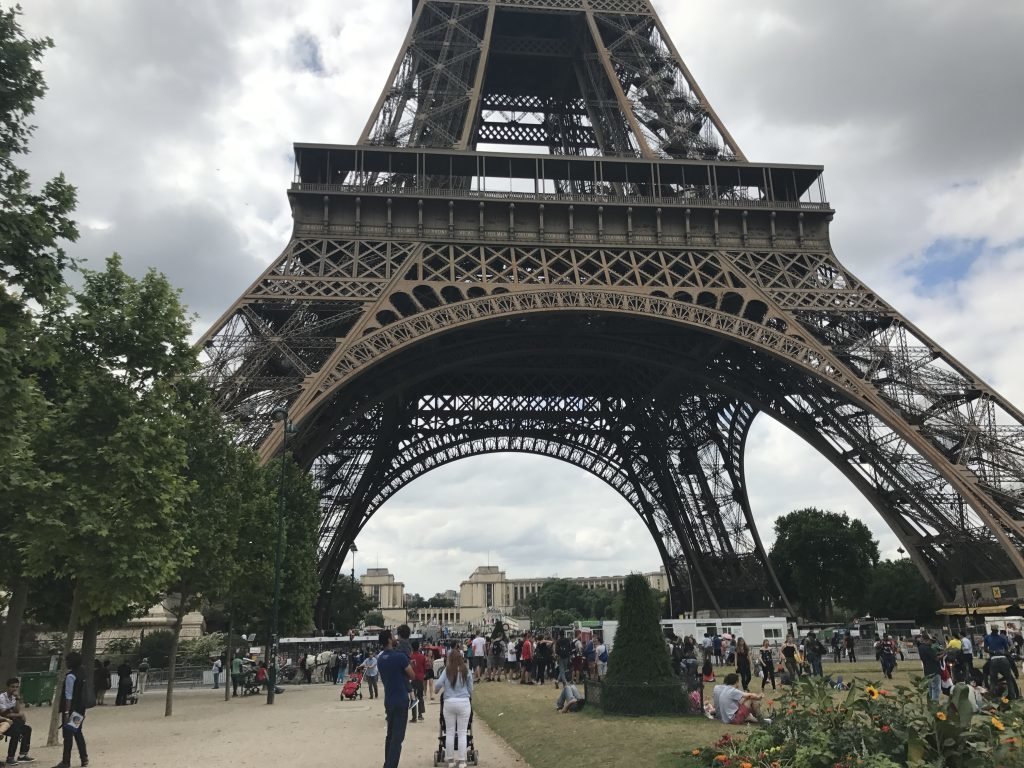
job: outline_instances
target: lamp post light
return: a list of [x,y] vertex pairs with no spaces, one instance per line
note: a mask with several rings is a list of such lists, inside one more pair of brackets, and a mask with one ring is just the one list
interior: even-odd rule
[[350,548],[353,558],[351,568],[351,577],[354,587],[355,583],[355,556],[358,550],[354,542]]
[[278,671],[279,614],[281,566],[287,466],[286,462],[288,437],[296,432],[288,416],[287,407],[276,407],[272,413],[272,418],[275,423],[283,423],[283,438],[281,456],[281,465],[275,557],[272,611],[269,644],[269,665],[267,699],[268,706],[274,704]]

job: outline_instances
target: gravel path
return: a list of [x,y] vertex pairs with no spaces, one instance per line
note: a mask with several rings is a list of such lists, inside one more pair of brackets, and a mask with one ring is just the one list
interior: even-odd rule
[[[164,718],[164,690],[154,688],[145,694],[138,705],[124,707],[100,706],[88,711],[84,732],[89,746],[90,765],[94,768],[174,768],[201,764],[210,768],[261,768],[285,764],[305,768],[336,768],[343,765],[369,768],[382,764],[386,724],[379,700],[339,701],[340,687],[326,685],[288,686],[273,707],[266,706],[264,697],[237,698],[225,704],[222,691],[188,689],[176,692],[174,717]],[[432,765],[437,740],[439,708],[437,702],[428,705],[425,722],[408,725],[401,764],[405,768]],[[474,721],[475,742],[481,754],[480,765],[489,768],[530,768],[520,757],[478,719]],[[28,708],[29,724],[33,726],[35,765],[48,767],[60,761],[60,748],[44,748],[49,709]],[[72,766],[78,766],[77,753],[73,753]]]

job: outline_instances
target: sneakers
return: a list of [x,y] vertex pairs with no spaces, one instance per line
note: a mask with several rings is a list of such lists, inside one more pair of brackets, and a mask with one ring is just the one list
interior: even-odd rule
[[13,765],[17,763],[27,763],[34,762],[36,758],[26,755],[20,755],[17,759],[13,759],[9,761],[8,765]]

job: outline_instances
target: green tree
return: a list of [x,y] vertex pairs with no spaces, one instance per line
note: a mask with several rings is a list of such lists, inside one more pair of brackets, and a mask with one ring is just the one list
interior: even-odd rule
[[174,634],[171,630],[158,630],[147,632],[140,642],[136,655],[136,663],[140,662],[143,658],[147,659],[151,667],[162,669],[169,669],[177,644]]
[[790,598],[799,604],[803,615],[808,618],[828,621],[833,619],[837,604],[858,612],[862,608],[873,568],[879,561],[878,544],[865,524],[849,518],[847,514],[808,508],[795,511],[781,517],[775,522],[776,540],[771,549],[770,558],[784,589]]
[[871,616],[895,619],[913,619],[921,624],[934,623],[936,612],[944,603],[909,558],[893,561],[882,561],[872,570],[863,606]]
[[328,629],[338,634],[346,634],[351,630],[356,629],[366,616],[375,606],[374,601],[364,593],[358,581],[354,582],[349,576],[340,573],[336,578],[327,597]]
[[[311,475],[299,468],[289,456],[285,461],[284,501],[281,570],[281,598],[279,606],[279,632],[281,636],[310,634],[314,628],[313,610],[319,587],[316,558],[320,518],[319,497]],[[250,493],[268,501],[252,506],[256,515],[250,524],[237,523],[242,542],[239,551],[244,553],[244,572],[233,583],[225,600],[236,626],[246,627],[261,636],[269,636],[272,611],[274,563],[277,538],[278,496],[281,486],[281,458],[258,468],[256,477],[249,481]]]
[[27,532],[24,512],[47,497],[49,481],[35,457],[31,441],[32,434],[47,425],[49,408],[32,372],[55,355],[54,351],[40,341],[34,311],[46,313],[65,287],[62,271],[68,263],[61,243],[77,240],[78,234],[71,216],[75,207],[75,191],[61,175],[44,183],[37,192],[27,172],[17,165],[18,156],[27,154],[34,126],[29,122],[37,102],[47,90],[40,63],[52,40],[26,38],[19,23],[20,8],[0,9],[0,163],[0,362],[0,397],[4,415],[0,422],[0,495],[10,513],[0,516],[0,544],[5,560],[3,587],[9,599],[0,643],[0,678],[5,679],[16,672],[21,627],[28,598],[27,580],[16,541]]
[[383,614],[379,611],[372,611],[365,614],[364,621],[365,626],[370,626],[383,627],[385,620]]
[[[139,281],[127,276],[116,253],[101,271],[82,270],[82,284],[60,310],[43,321],[41,333],[62,355],[36,374],[52,410],[48,423],[32,435],[36,459],[50,478],[47,496],[26,510],[27,531],[15,540],[29,574],[53,573],[70,579],[73,586],[67,633],[69,641],[83,621],[94,635],[94,620],[118,614],[128,606],[151,605],[187,557],[187,530],[179,524],[190,488],[186,475],[185,408],[178,389],[196,369],[196,357],[188,339],[190,328],[176,292],[162,276],[152,271]],[[56,741],[57,709],[52,710],[51,740]]]
[[685,712],[685,695],[672,671],[659,621],[660,613],[655,596],[645,578],[639,574],[631,574],[625,580],[622,610],[613,648],[609,656],[608,670],[602,694],[602,705],[607,711],[628,714],[654,714],[660,712]]
[[253,475],[258,473],[256,457],[249,450],[238,446],[234,433],[210,399],[208,391],[201,383],[183,384],[182,389],[191,389],[186,427],[187,453],[186,476],[190,483],[188,499],[181,511],[180,525],[189,532],[183,560],[168,587],[165,602],[175,619],[172,631],[175,640],[169,653],[170,661],[164,716],[171,716],[173,712],[174,676],[181,630],[185,616],[200,607],[205,600],[225,595],[242,574],[245,558],[237,556],[249,538],[248,530],[266,520],[275,500],[268,492],[260,492],[265,484],[252,484]]

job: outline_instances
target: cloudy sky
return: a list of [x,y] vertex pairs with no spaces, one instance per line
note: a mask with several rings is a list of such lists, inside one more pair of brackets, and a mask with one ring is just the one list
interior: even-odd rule
[[[1019,404],[1024,402],[1024,352],[1019,345],[1024,291],[1024,50],[1024,4],[1016,0],[891,0],[875,2],[654,0],[678,48],[734,136],[752,160],[824,164],[830,200],[837,209],[832,242],[846,264],[953,353]],[[291,229],[285,190],[292,176],[291,142],[354,143],[383,84],[408,25],[410,0],[81,0],[28,0],[24,22],[30,33],[53,37],[57,46],[44,63],[51,91],[36,113],[39,127],[29,167],[41,179],[62,170],[79,189],[82,237],[72,253],[94,267],[116,249],[135,274],[156,266],[183,290],[200,334],[284,247]],[[629,507],[600,481],[554,460],[525,456],[468,458],[414,481],[379,512],[360,538],[357,568],[387,565],[410,590],[427,595],[456,586],[480,563],[501,564],[510,576],[613,574],[658,567],[655,545]],[[753,503],[767,540],[776,516],[808,504],[848,512],[871,525],[888,556],[898,545],[873,511],[837,472],[784,431],[763,419],[754,426],[747,462]]]

